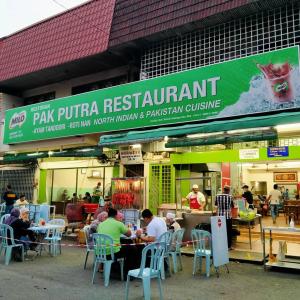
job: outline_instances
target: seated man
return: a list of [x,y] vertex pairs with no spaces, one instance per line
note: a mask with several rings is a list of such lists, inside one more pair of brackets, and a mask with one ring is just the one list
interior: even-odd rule
[[147,242],[153,242],[157,241],[162,234],[166,232],[167,232],[167,227],[165,221],[160,218],[153,216],[152,212],[148,209],[146,209],[142,212],[142,216],[147,226],[146,233],[147,231],[147,236],[141,236],[142,231],[138,230],[136,234],[142,241]]
[[176,232],[177,230],[181,229],[180,225],[179,224],[176,220],[175,218],[175,214],[173,213],[167,213],[166,217],[166,221],[168,230],[172,232]]
[[137,268],[139,266],[136,261],[136,248],[133,246],[120,246],[120,239],[121,235],[126,235],[124,236],[131,237],[131,231],[121,222],[117,220],[117,210],[110,208],[108,211],[108,217],[105,221],[101,222],[98,226],[97,232],[101,234],[105,234],[111,236],[114,242],[114,246],[113,248],[116,259],[123,257],[125,257],[124,272],[126,276],[129,270]]
[[24,193],[23,195],[20,196],[20,200],[19,198],[14,205],[14,206],[21,207],[29,204],[25,197]]

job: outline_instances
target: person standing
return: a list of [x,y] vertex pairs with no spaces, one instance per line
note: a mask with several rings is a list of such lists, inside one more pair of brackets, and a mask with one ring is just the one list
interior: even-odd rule
[[282,200],[282,195],[279,189],[277,184],[274,184],[273,189],[274,190],[271,190],[267,199],[267,202],[269,202],[271,210],[271,215],[273,220],[273,224],[276,224],[276,219],[278,215],[278,209],[280,204],[281,198]]
[[232,218],[231,210],[234,206],[233,198],[231,194],[230,193],[230,187],[225,185],[223,189],[223,193],[217,195],[215,201],[215,205],[217,208],[217,215],[220,216],[225,216],[226,220],[227,234],[228,249],[232,250]]
[[5,202],[6,206],[5,210],[5,214],[9,214],[14,207],[14,204],[17,199],[17,197],[16,193],[13,192],[11,185],[8,184],[6,188],[6,190],[4,194],[3,195],[3,199]]
[[248,208],[254,210],[253,200],[253,196],[251,192],[250,190],[249,192],[249,187],[248,185],[244,185],[242,188],[244,192],[242,195],[242,197],[246,200],[248,204]]
[[190,209],[193,209],[204,210],[206,205],[206,200],[204,194],[199,191],[199,188],[197,184],[194,184],[192,187],[192,191],[185,197],[187,198],[182,200],[185,201],[187,200],[189,203]]

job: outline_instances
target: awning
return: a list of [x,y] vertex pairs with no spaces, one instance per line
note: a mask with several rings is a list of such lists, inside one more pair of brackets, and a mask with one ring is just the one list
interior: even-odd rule
[[103,154],[102,149],[99,147],[87,147],[85,148],[73,148],[60,151],[43,151],[32,153],[25,153],[9,154],[5,154],[3,157],[3,163],[17,163],[34,162],[38,159],[40,158],[57,157],[101,157]]
[[299,123],[300,121],[300,111],[287,112],[262,116],[254,116],[235,119],[228,120],[210,121],[199,124],[193,124],[171,127],[165,127],[151,130],[137,131],[130,131],[122,134],[106,135],[101,136],[99,142],[99,146],[125,145],[127,144],[144,143],[153,141],[162,140],[165,136],[172,137],[182,137],[189,134],[204,133],[210,133],[214,132],[253,128],[262,127],[269,127],[286,124]]

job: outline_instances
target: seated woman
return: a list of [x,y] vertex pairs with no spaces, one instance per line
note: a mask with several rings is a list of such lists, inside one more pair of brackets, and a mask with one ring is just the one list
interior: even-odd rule
[[98,214],[96,218],[89,226],[88,241],[88,243],[91,247],[93,244],[93,237],[92,237],[94,233],[97,233],[97,229],[99,224],[106,220],[108,217],[108,213],[106,212],[102,212]]
[[29,248],[31,250],[35,250],[36,247],[35,238],[33,231],[27,229],[30,227],[29,216],[29,209],[27,208],[21,208],[20,211],[20,217],[13,221],[10,225],[13,229],[14,235],[14,239],[23,243],[25,247]]
[[11,226],[12,223],[18,219],[19,219],[20,214],[20,210],[17,208],[13,208],[10,213],[10,217],[7,218],[4,222],[4,224]]

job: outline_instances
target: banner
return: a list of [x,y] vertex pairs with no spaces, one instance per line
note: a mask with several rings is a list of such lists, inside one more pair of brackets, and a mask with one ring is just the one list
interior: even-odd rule
[[138,128],[199,121],[209,119],[215,119],[241,115],[247,115],[272,111],[290,109],[300,107],[300,86],[298,46],[256,55],[151,79],[122,85],[17,108],[6,111],[5,124],[4,143],[8,144],[96,133],[110,132]]

